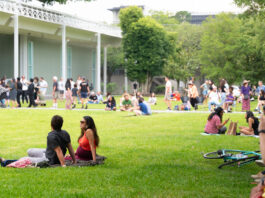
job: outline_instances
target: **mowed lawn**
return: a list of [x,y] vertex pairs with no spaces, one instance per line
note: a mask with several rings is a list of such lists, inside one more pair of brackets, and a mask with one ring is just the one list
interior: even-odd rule
[[[188,113],[170,114],[166,113],[156,114],[146,117],[136,117],[126,112],[82,111],[23,109],[0,109],[0,156],[9,159],[15,159],[25,156],[28,148],[45,148],[47,134],[50,130],[50,121],[52,116],[56,114],[63,116],[64,120],[63,128],[70,133],[74,149],[78,147],[77,140],[80,133],[79,122],[84,115],[91,115],[95,120],[100,138],[100,146],[97,150],[98,154],[108,157],[104,165],[92,167],[69,167],[65,168],[27,169],[0,168],[1,181],[0,186],[1,197],[104,197],[201,197],[205,198],[224,197],[248,197],[252,187],[250,175],[262,170],[253,163],[242,167],[225,167],[219,171],[217,167],[223,160],[207,160],[202,157],[203,153],[214,151],[222,148],[252,150],[259,150],[259,139],[251,137],[227,136],[201,136],[208,114]],[[246,125],[244,114],[225,114],[225,120],[228,116],[234,121],[239,121],[239,125]]]

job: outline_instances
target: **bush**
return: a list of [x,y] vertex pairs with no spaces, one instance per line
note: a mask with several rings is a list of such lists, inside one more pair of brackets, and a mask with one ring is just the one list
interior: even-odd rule
[[165,85],[160,85],[156,87],[155,87],[154,91],[156,94],[160,94],[165,92]]
[[117,86],[116,83],[108,83],[107,86],[107,92],[112,93],[115,91]]

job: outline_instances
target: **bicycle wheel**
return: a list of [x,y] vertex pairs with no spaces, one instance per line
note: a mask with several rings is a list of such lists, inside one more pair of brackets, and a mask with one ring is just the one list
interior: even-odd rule
[[221,159],[225,156],[222,155],[222,150],[217,150],[219,151],[207,153],[203,155],[204,158],[209,159]]
[[258,157],[260,156],[252,156],[250,157],[244,158],[236,160],[230,161],[219,166],[218,168],[220,169],[225,166],[230,165],[234,165],[239,162],[243,162],[243,164],[245,164],[249,162],[254,161],[260,158]]

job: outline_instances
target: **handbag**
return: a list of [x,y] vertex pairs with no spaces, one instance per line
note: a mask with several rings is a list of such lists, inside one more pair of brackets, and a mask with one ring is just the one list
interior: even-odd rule
[[237,124],[239,123],[236,122],[232,122],[232,120],[229,126],[229,128],[227,132],[227,135],[236,135],[237,131]]
[[243,99],[246,100],[248,100],[250,98],[249,95],[244,95]]

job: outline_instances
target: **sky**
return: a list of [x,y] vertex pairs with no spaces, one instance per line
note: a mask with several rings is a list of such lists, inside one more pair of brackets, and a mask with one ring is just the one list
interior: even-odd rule
[[[72,2],[70,1],[65,5],[54,4],[53,6],[48,6],[48,8],[54,9],[59,11],[73,15],[91,21],[111,23],[113,20],[113,16],[111,11],[108,11],[108,9],[115,7],[131,5],[143,5],[146,7],[146,11],[151,10],[162,10],[162,11],[174,13],[178,11],[188,11],[192,13],[199,14],[197,13],[206,14],[217,14],[221,12],[229,12],[238,13],[242,12],[242,9],[237,7],[233,2],[233,0],[96,0],[91,2],[74,1]],[[36,0],[32,2],[37,5]]]

